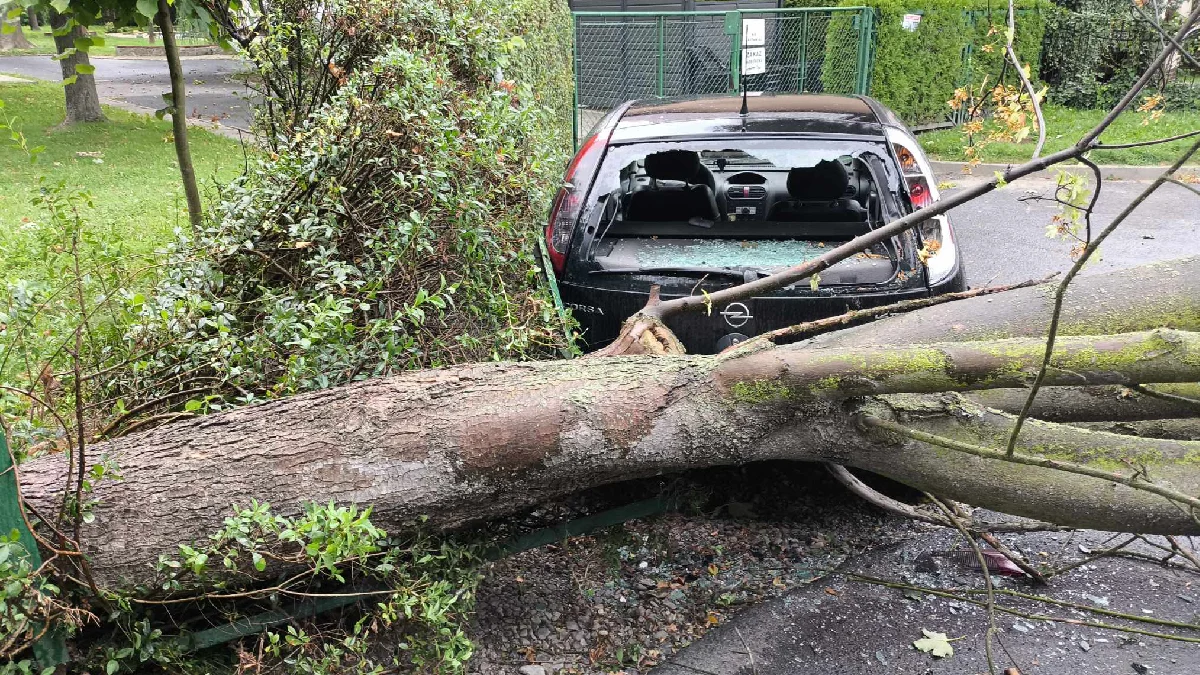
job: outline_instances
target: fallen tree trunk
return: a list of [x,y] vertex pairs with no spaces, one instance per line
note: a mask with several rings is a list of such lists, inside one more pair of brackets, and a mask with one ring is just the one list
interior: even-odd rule
[[[718,356],[633,357],[516,364],[497,363],[415,373],[351,385],[179,423],[93,446],[88,453],[115,460],[125,480],[102,482],[96,490],[95,522],[83,528],[84,541],[102,584],[144,584],[153,580],[156,559],[217,529],[232,504],[258,498],[287,515],[311,500],[374,505],[377,525],[398,530],[421,514],[443,529],[501,516],[546,499],[609,482],[698,467],[777,459],[833,462],[877,472],[925,490],[969,503],[1067,525],[1155,533],[1198,533],[1200,526],[1176,501],[1114,481],[978,457],[866,428],[859,423],[863,411],[956,441],[997,448],[1013,418],[947,391],[1020,387],[1038,370],[1040,338],[1004,339],[1010,335],[1037,335],[1040,289],[1028,289],[919,311],[796,345]],[[1170,267],[1190,275],[1167,291],[1102,277],[1079,279],[1079,293],[1106,293],[1107,302],[1127,307],[1120,327],[1137,332],[1170,324],[1175,330],[1105,335],[1084,320],[1067,324],[1087,337],[1061,338],[1047,383],[1074,387],[1199,379],[1200,294],[1189,288],[1200,275],[1200,259]],[[1150,478],[1189,495],[1200,495],[1199,442],[1133,438],[1043,422],[1028,425],[1017,451],[1129,474],[1138,464],[1149,468]],[[43,457],[20,466],[25,497],[41,513],[56,513],[67,478],[62,457]],[[1178,310],[1177,319],[1163,321],[1163,302]],[[839,339],[891,346],[838,345]],[[916,335],[927,343],[898,347]],[[896,329],[915,321],[920,330]],[[954,342],[965,335],[987,340]]]

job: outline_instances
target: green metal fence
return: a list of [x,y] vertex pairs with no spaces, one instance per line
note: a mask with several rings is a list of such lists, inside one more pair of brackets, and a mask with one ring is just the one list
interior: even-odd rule
[[739,92],[742,84],[742,20],[761,19],[764,25],[766,66],[764,73],[745,76],[748,91],[793,92],[869,93],[874,37],[874,11],[867,7],[756,9],[722,12],[574,12],[575,134],[577,140],[608,110],[627,100]]

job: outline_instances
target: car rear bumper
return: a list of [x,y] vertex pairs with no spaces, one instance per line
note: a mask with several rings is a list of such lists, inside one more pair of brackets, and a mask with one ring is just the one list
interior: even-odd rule
[[[815,296],[753,298],[724,306],[714,306],[710,314],[694,313],[667,318],[666,323],[681,341],[689,353],[716,353],[730,342],[796,324],[842,314],[852,310],[874,307],[911,299],[927,297],[931,294],[924,286],[885,291]],[[644,307],[649,293],[590,287],[563,281],[560,291],[564,305],[572,311],[580,326],[583,340],[589,350],[602,347],[616,338],[624,320]],[[935,294],[952,290],[934,288]],[[674,296],[664,295],[662,300],[669,300]]]

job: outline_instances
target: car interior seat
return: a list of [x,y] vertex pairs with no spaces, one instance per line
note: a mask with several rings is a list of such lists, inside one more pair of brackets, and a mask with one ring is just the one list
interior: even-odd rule
[[[866,222],[868,211],[848,190],[850,183],[848,172],[844,164],[835,160],[823,160],[813,167],[797,167],[790,170],[787,179],[787,189],[790,198],[776,203],[769,211],[768,220],[788,222]],[[855,194],[860,189],[856,185]]]
[[649,179],[648,184],[629,195],[625,216],[625,220],[651,222],[686,221],[696,218],[712,221],[720,220],[720,215],[715,196],[715,179],[712,173],[701,163],[699,153],[685,150],[669,150],[648,155],[644,161],[645,172]]

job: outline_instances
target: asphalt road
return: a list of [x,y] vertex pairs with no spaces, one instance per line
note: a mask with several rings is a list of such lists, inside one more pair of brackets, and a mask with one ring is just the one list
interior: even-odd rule
[[[188,117],[245,130],[250,126],[251,108],[246,99],[251,93],[242,82],[231,77],[244,69],[238,60],[226,57],[189,57],[182,61],[187,83]],[[91,60],[96,67],[97,92],[105,103],[127,108],[136,106],[140,112],[152,111],[164,106],[162,95],[170,90],[169,75],[165,59],[133,59],[96,57]],[[0,72],[32,78],[56,81],[61,79],[60,65],[49,56],[0,56]]]
[[[1048,239],[1045,234],[1046,227],[1059,209],[1056,204],[1028,199],[1035,196],[1053,197],[1055,186],[1051,180],[1028,180],[1016,182],[951,211],[951,216],[967,268],[969,285],[975,286],[1012,283],[1046,276],[1057,271],[1066,271],[1072,263],[1070,256],[1071,244],[1061,239]],[[1089,263],[1084,273],[1102,273],[1158,261],[1200,254],[1200,198],[1179,186],[1167,183],[1136,209],[1100,247],[1100,260]],[[1149,184],[1141,181],[1106,181],[1102,187],[1093,222],[1093,231],[1100,231]],[[977,179],[957,179],[960,189]]]

